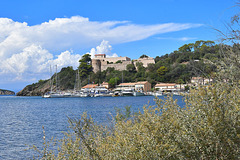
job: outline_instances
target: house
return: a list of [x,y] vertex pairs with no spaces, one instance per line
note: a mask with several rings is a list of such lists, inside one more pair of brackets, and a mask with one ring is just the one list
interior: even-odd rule
[[170,92],[175,91],[179,91],[180,88],[177,88],[177,84],[175,83],[160,83],[155,85],[155,90],[158,90],[162,92],[165,91]]
[[137,83],[120,83],[115,90],[119,90],[130,89],[135,89],[135,84]]
[[115,90],[121,90],[128,89],[132,89],[136,91],[142,91],[146,92],[151,91],[151,83],[150,83],[147,81],[139,81],[141,82],[127,83],[120,83]]
[[108,89],[109,87],[109,86],[108,82],[104,82],[100,85]]
[[206,85],[214,81],[212,80],[214,79],[210,79],[202,77],[192,77],[191,82],[194,86],[202,85]]
[[135,85],[135,90],[138,91],[142,91],[147,92],[151,91],[151,83],[150,83],[147,81],[140,81],[142,82],[137,82]]
[[88,89],[95,88],[99,85],[97,84],[88,84],[83,87],[81,88],[84,89]]

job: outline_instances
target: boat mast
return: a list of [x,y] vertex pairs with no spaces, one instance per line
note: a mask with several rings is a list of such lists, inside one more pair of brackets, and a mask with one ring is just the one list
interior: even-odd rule
[[79,73],[79,69],[77,70],[78,82],[78,90],[82,89],[81,88],[81,81]]
[[57,64],[56,66],[56,92],[58,90],[58,86],[57,81],[58,83],[57,70]]
[[78,70],[76,72],[75,82],[74,87],[74,91],[78,90],[77,89],[78,78],[77,74]]
[[52,77],[52,69],[50,64],[50,91],[52,94],[52,84],[53,86]]

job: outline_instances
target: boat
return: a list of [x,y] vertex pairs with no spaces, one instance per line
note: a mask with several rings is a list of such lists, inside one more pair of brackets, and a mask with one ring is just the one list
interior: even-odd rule
[[130,88],[129,88],[122,90],[122,96],[134,96],[134,90]]
[[[58,89],[58,85],[57,81],[58,83],[57,68],[57,64],[56,66],[56,91],[54,92],[52,88],[53,88],[53,81],[51,77],[50,80],[50,88],[51,86],[50,92],[45,93],[42,97],[45,98],[63,98],[64,97],[64,93],[59,90]],[[51,73],[51,65],[50,67],[50,75]]]
[[117,97],[121,96],[120,92],[118,91],[117,91],[113,93],[112,96],[113,97]]
[[132,93],[134,94],[132,95],[137,96],[145,96],[144,92],[140,91],[136,91]]
[[64,98],[64,93],[63,93],[59,91],[55,92],[53,92],[51,93],[49,98]]
[[155,92],[151,95],[156,96],[162,96],[164,94],[161,92]]
[[73,94],[69,91],[65,92],[63,94],[64,97],[71,97],[72,95]]
[[50,98],[51,92],[47,92],[41,97],[46,98]]
[[50,91],[45,93],[42,97],[45,98],[51,98],[51,94],[54,92],[52,90],[53,86],[52,73],[52,69],[50,64]]
[[94,88],[95,93],[94,91],[94,97],[104,97],[113,96],[109,93],[108,89],[104,88],[106,87],[99,86],[99,87]]

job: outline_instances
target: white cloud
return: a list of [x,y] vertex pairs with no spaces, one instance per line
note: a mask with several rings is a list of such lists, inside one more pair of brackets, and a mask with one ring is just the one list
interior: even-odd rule
[[38,25],[30,26],[26,23],[16,22],[7,18],[0,18],[0,78],[4,77],[5,80],[10,79],[18,79],[18,81],[41,79],[45,78],[50,64],[58,64],[59,67],[70,66],[76,67],[78,65],[78,61],[82,56],[72,52],[79,52],[83,49],[87,49],[96,45],[102,42],[99,46],[91,49],[90,53],[93,55],[96,53],[104,53],[108,56],[118,56],[114,53],[111,53],[112,47],[109,43],[116,44],[124,43],[144,39],[157,34],[182,30],[202,26],[198,24],[179,24],[173,23],[150,25],[139,25],[130,23],[126,21],[109,21],[103,22],[91,21],[87,18],[76,16],[69,18],[56,18],[55,20],[51,20]]
[[75,70],[79,65],[79,60],[81,59],[81,55],[77,54],[73,54],[73,52],[71,51],[65,51],[63,52],[59,55],[58,55],[56,59],[49,60],[46,64],[44,64],[43,68],[46,68],[46,66],[55,65],[57,65],[59,69],[60,68],[70,66],[72,66]]
[[119,56],[115,53],[112,53],[111,50],[112,50],[112,46],[110,45],[108,41],[103,40],[100,45],[95,48],[92,48],[89,53],[88,51],[86,54],[90,54],[92,59],[93,57],[94,59],[94,55],[97,54],[106,54],[107,57],[117,57]]
[[170,40],[184,41],[187,41],[196,39],[198,38],[190,37],[182,37],[178,38],[168,37],[157,37],[157,39]]
[[9,58],[5,59],[5,61],[1,62],[0,63],[0,76],[10,76],[12,81],[16,80],[19,81],[36,81],[37,79],[41,79],[48,78],[49,76],[49,67],[57,65],[60,68],[69,66],[73,66],[76,70],[79,64],[78,61],[81,57],[81,55],[77,54],[73,54],[73,53],[69,51],[65,51],[63,52],[55,58],[54,57],[54,56],[45,49],[38,45],[33,44],[31,46],[24,48],[22,52],[13,55]]

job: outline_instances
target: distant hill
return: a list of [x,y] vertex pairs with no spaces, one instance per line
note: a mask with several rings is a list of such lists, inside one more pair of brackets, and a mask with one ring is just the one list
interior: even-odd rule
[[[17,96],[41,96],[45,93],[49,91],[50,91],[51,86],[50,83],[50,79],[46,80],[40,80],[36,83],[30,84],[32,85],[27,85],[24,89],[17,93]],[[72,67],[64,67],[66,68],[62,68],[60,72],[57,74],[58,84],[58,89],[60,90],[64,90],[73,89],[74,87],[76,71],[74,71]],[[54,74],[51,78],[51,79],[53,82],[52,89],[55,90],[56,90],[56,74]]]
[[0,89],[0,95],[15,95],[15,92],[8,90],[6,90]]

